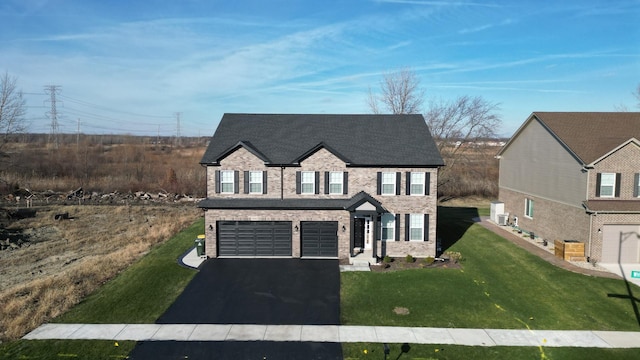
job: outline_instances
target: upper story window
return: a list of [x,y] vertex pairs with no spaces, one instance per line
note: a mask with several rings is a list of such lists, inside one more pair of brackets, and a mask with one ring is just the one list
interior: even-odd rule
[[235,181],[234,171],[225,170],[221,170],[223,171],[220,171],[220,192],[223,193],[234,193],[235,191],[234,185]]
[[304,194],[314,194],[315,192],[315,172],[311,171],[302,171],[301,174],[301,193]]
[[527,199],[529,198],[525,199],[525,217],[532,218],[533,218],[534,205],[534,201],[531,199]]
[[603,197],[613,197],[616,193],[616,183],[617,173],[598,173],[599,181],[599,194],[596,196]]
[[385,195],[392,195],[396,194],[396,173],[392,172],[383,172],[382,175],[382,194]]
[[636,173],[634,176],[634,197],[640,197],[640,173]]
[[386,213],[381,216],[381,240],[386,241],[386,240],[393,241],[395,238],[395,227],[396,217],[392,214]]
[[344,177],[343,172],[330,172],[329,175],[329,193],[332,194],[343,194],[343,183]]
[[421,172],[414,172],[410,173],[410,194],[413,195],[424,195],[425,193],[425,173]]
[[250,171],[249,174],[249,193],[252,194],[262,194],[263,192],[263,172],[261,171]]

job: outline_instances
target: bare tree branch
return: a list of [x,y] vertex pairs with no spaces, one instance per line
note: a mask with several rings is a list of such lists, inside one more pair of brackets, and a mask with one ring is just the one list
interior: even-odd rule
[[4,155],[2,149],[11,134],[23,132],[26,128],[24,116],[26,112],[26,104],[21,91],[17,87],[17,79],[6,72],[0,78],[0,155]]
[[408,69],[404,69],[397,72],[385,74],[380,84],[380,89],[381,93],[377,96],[369,90],[368,105],[373,113],[379,114],[381,105],[388,112],[394,114],[416,114],[421,112],[421,108],[424,100],[424,92],[420,87],[420,81],[415,72]]
[[442,182],[446,182],[450,180],[447,175],[455,168],[457,164],[468,160],[467,155],[472,153],[477,154],[478,146],[484,141],[497,136],[496,130],[501,126],[501,119],[498,114],[499,108],[498,104],[491,103],[481,97],[461,96],[452,101],[430,101],[429,111],[425,114],[425,118],[440,152],[444,159],[447,166],[442,170],[439,177]]

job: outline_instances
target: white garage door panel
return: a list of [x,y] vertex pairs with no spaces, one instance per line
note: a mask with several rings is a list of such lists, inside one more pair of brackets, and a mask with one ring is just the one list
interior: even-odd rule
[[603,225],[602,263],[640,263],[640,240],[638,237],[640,233],[640,225]]

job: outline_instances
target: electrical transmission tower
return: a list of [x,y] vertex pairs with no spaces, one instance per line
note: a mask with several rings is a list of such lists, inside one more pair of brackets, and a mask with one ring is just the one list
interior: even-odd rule
[[58,115],[56,107],[56,95],[61,91],[60,86],[56,85],[46,85],[44,89],[45,93],[49,95],[50,109],[46,114],[51,120],[51,127],[49,136],[48,141],[49,144],[53,144],[53,147],[57,149],[59,145],[58,138]]

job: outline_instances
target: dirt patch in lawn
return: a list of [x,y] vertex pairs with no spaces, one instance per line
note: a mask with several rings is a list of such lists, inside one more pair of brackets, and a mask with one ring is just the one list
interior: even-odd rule
[[439,268],[460,269],[461,265],[459,261],[450,259],[447,259],[443,261],[431,259],[413,259],[413,261],[407,261],[406,258],[390,258],[387,263],[383,261],[378,264],[370,266],[371,271],[378,272],[400,271],[412,269],[433,268]]

